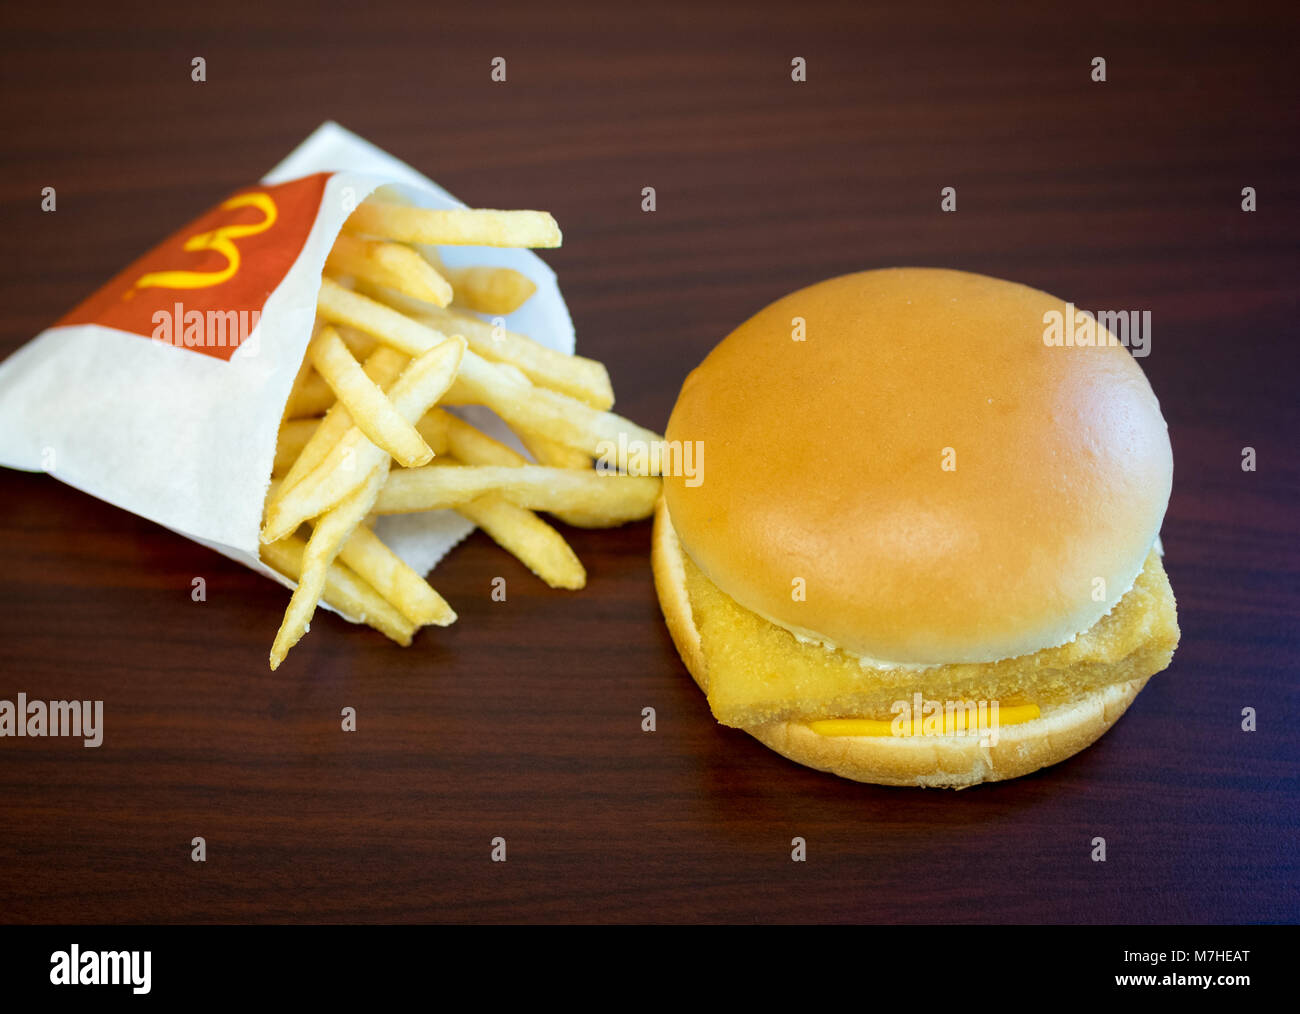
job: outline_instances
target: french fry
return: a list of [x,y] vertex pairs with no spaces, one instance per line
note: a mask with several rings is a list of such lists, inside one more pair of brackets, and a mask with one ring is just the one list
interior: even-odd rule
[[336,395],[322,376],[313,370],[304,376],[300,384],[295,386],[286,407],[285,419],[295,419],[319,416],[326,412],[336,401]]
[[364,362],[381,344],[365,333],[346,326],[339,326],[335,329],[358,361]]
[[398,311],[366,296],[345,288],[332,278],[324,277],[319,291],[317,309],[318,315],[328,322],[353,328],[409,356],[418,355],[445,340],[444,335],[415,321]]
[[524,430],[518,432],[517,436],[538,464],[554,467],[589,471],[592,467],[592,458],[582,451],[571,448],[538,434]]
[[[498,494],[490,493],[456,507],[457,512],[481,527],[496,542],[526,565],[537,576],[553,588],[577,589],[585,586],[586,574],[581,563],[561,535],[532,511],[516,505]],[[446,448],[444,460],[450,463],[457,462],[495,463],[503,467],[519,467],[526,463],[515,451],[450,413],[434,408],[422,419],[418,427],[431,445]]]
[[511,448],[481,431],[461,418],[440,408],[434,407],[417,424],[417,430],[431,447],[445,449],[437,453],[448,453],[465,464],[516,467],[527,463],[524,458]]
[[[320,464],[353,427],[353,421],[345,406],[336,403],[325,416],[281,482],[269,492],[265,510],[268,515],[277,508],[284,495]],[[383,389],[391,386],[409,361],[408,357],[390,348],[381,346],[367,358],[363,370],[374,383]]]
[[[361,585],[367,585],[398,610],[412,625],[412,631],[427,623],[445,624],[455,621],[455,614],[444,600],[376,537],[365,524],[360,524],[345,543],[339,554],[344,576],[351,569]],[[278,552],[285,567],[278,568],[302,584],[304,562],[311,541],[290,538],[274,544],[269,554],[264,551],[263,558],[268,560]],[[329,574],[337,575],[339,568],[335,563],[328,568],[324,594],[320,600],[342,609],[342,604],[332,599],[329,593]],[[272,480],[267,501],[273,499],[283,480]],[[273,647],[272,669],[283,659],[275,659]],[[287,618],[295,604],[291,601]]]
[[286,421],[282,423],[277,440],[272,475],[278,477],[285,475],[300,455],[321,422],[321,418],[306,418]]
[[662,485],[657,478],[621,475],[603,475],[594,471],[581,471],[533,465],[513,467],[465,465],[437,465],[391,472],[373,507],[377,514],[407,513],[458,507],[495,492],[519,506],[533,510],[552,511],[574,511],[603,521],[608,528],[651,516]]
[[456,621],[456,614],[449,604],[417,573],[381,541],[370,528],[363,524],[356,528],[339,553],[339,560],[353,569],[410,620],[418,626],[428,625],[447,626]]
[[281,418],[282,422],[290,418],[289,413],[302,388],[314,371],[309,361],[304,357],[295,376]]
[[398,243],[362,239],[343,233],[338,236],[326,262],[328,270],[391,288],[408,296],[444,308],[453,298],[452,285],[429,261],[411,248]]
[[[453,293],[452,304],[461,309],[489,314],[509,315],[524,304],[536,291],[536,285],[528,277],[513,269],[493,266],[479,266],[454,268],[438,265],[438,271],[450,284]],[[405,291],[396,286],[389,286],[399,291]],[[446,307],[447,303],[434,303]]]
[[[440,454],[447,453],[468,465],[494,465],[504,467],[518,467],[528,464],[527,460],[512,448],[489,436],[458,417],[440,408],[434,408],[416,425],[422,436]],[[592,528],[609,527],[602,515],[567,509],[548,511],[558,519],[575,527]],[[583,457],[583,469],[591,473],[591,461]],[[558,445],[552,445],[567,453],[580,454]]]
[[509,365],[518,369],[533,382],[568,395],[599,409],[609,409],[615,401],[608,372],[603,363],[584,357],[558,352],[522,334],[516,333],[454,309],[442,310],[411,299],[391,289],[362,282],[354,293],[388,307],[436,331],[454,331],[466,337],[471,349],[484,358],[501,366]]
[[[610,412],[595,409],[574,398],[530,383],[528,379],[508,372],[470,350],[464,355],[457,380],[444,403],[473,403],[487,405],[513,427],[542,433],[551,439],[595,457],[601,457],[618,469],[644,471],[650,447],[662,437]],[[446,340],[445,334],[411,319],[401,313],[366,296],[345,289],[326,279],[322,286],[318,310],[325,319],[354,326],[407,355],[416,355]]]
[[388,473],[390,461],[386,458],[374,467],[364,483],[317,519],[300,561],[298,581],[270,652],[270,668],[275,671],[292,648],[306,632],[325,587],[329,574],[329,570],[342,546],[369,512]]
[[466,402],[488,406],[514,429],[540,433],[554,441],[604,461],[610,468],[642,475],[648,474],[652,460],[652,448],[663,443],[661,436],[613,413],[596,409],[563,394],[528,383],[526,379],[515,377],[468,351],[451,396]]
[[[450,605],[369,528],[369,515],[450,508],[465,516],[553,588],[582,588],[587,573],[561,534],[533,512],[542,509],[571,524],[604,528],[651,514],[662,483],[646,474],[660,436],[610,412],[614,393],[603,363],[559,353],[464,311],[507,315],[531,297],[537,286],[519,271],[496,267],[445,268],[434,250],[415,250],[403,245],[559,246],[561,237],[553,218],[544,212],[475,210],[430,211],[371,198],[350,217],[328,256],[318,296],[317,328],[285,405],[260,536],[264,561],[298,582],[271,649],[270,666],[275,670],[306,631],[320,601],[370,624],[405,646],[421,625],[450,625],[457,617]],[[515,430],[538,464],[440,407],[438,403],[488,406]],[[308,539],[295,533],[310,522]]]
[[343,228],[350,233],[385,237],[400,242],[431,245],[472,245],[476,246],[553,248],[561,246],[562,236],[558,225],[549,213],[537,211],[505,211],[485,209],[462,209],[432,210],[385,202],[372,198],[363,202],[348,219]]
[[[417,627],[425,625],[447,626],[456,621],[456,615],[448,603],[418,574],[380,540],[365,523],[358,525],[339,551],[338,559],[375,590]],[[273,480],[267,500],[273,497],[281,484],[280,480]],[[323,600],[330,601],[327,595]]]
[[[349,568],[336,562],[328,570],[322,599],[345,616],[366,623],[403,646],[410,645],[415,628],[413,624]],[[292,580],[297,580],[301,571],[302,559],[306,549],[306,542],[297,536],[290,536],[282,540],[261,546],[261,558],[270,566]]]
[[531,511],[520,507],[497,495],[488,495],[456,508],[459,513],[482,528],[487,535],[522,562],[537,576],[552,588],[579,589],[586,585],[586,570],[562,536],[553,528]]
[[410,467],[426,463],[434,456],[412,424],[399,416],[380,388],[369,379],[333,327],[325,326],[308,347],[308,355],[319,374],[325,379],[348,411],[357,427],[375,444],[386,451],[403,466]]
[[[387,458],[386,452],[368,440],[358,427],[353,426],[320,463],[294,486],[281,494],[268,510],[261,537],[264,542],[273,542],[294,531],[299,524],[328,510],[340,502],[367,479],[373,469]],[[466,352],[464,339],[452,337],[432,347],[410,363],[389,392],[389,398],[399,415],[412,424],[425,413],[451,384]]]
[[607,410],[614,404],[614,395],[606,367],[598,361],[555,351],[527,337],[464,314],[430,307],[418,314],[417,319],[442,332],[463,334],[471,349],[485,359],[499,363],[508,363],[520,369],[533,383],[570,396],[598,409]]

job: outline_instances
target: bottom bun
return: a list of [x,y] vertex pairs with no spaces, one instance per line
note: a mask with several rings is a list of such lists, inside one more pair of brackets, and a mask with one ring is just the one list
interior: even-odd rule
[[[981,744],[979,736],[825,736],[800,723],[780,722],[744,729],[769,748],[797,763],[856,781],[895,786],[962,788],[1021,776],[1063,760],[1091,745],[1121,717],[1148,680],[1144,678],[1095,690],[1066,704],[1047,708],[1040,717],[1029,722],[999,727],[996,743]],[[694,622],[680,544],[661,496],[655,515],[652,556],[656,588],[668,628],[684,663],[699,687],[708,693],[708,657]]]

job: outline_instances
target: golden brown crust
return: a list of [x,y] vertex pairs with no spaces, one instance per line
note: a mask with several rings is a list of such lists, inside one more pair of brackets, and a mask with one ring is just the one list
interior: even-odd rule
[[[1036,721],[1000,728],[997,743],[983,746],[975,736],[909,737],[833,737],[820,735],[802,723],[779,722],[744,730],[765,745],[797,763],[853,780],[886,785],[957,788],[1017,777],[1068,758],[1093,743],[1118,720],[1146,683],[1146,678],[1097,690],[1066,706],[1052,708]],[[655,512],[652,557],[656,588],[668,628],[689,672],[702,690],[708,692],[708,667],[698,631],[695,627],[685,582],[682,551],[662,497]]]
[[700,689],[707,694],[708,685],[706,665],[699,633],[692,619],[692,612],[686,586],[683,560],[675,531],[668,517],[666,504],[662,494],[656,505],[652,542],[652,567],[656,589],[667,625],[677,650]]
[[1116,722],[1147,683],[1146,679],[1110,686],[1087,695],[1072,706],[1054,709],[1035,721],[1000,728],[996,744],[983,747],[976,736],[856,737],[821,736],[804,724],[779,723],[746,730],[766,746],[800,764],[857,781],[896,786],[959,788],[1018,777],[1059,762],[1090,746]]
[[[913,268],[872,271],[835,278],[790,294],[743,323],[687,378],[667,428],[669,445],[702,446],[699,474],[666,476],[664,493],[682,544],[707,578],[745,608],[779,625],[886,663],[981,663],[1028,655],[1066,642],[1108,613],[1137,578],[1164,516],[1172,477],[1172,454],[1160,408],[1140,367],[1124,347],[1052,347],[1044,343],[1045,314],[1068,312],[1064,301],[1025,286],[964,272]],[[805,320],[805,341],[792,341],[792,320]]]
[[721,724],[744,729],[782,721],[801,722],[842,717],[889,718],[896,702],[911,699],[918,690],[931,699],[1035,703],[1044,711],[1106,686],[1144,678],[1168,668],[1179,637],[1174,596],[1157,554],[1152,553],[1138,582],[1109,615],[1066,645],[999,662],[940,665],[921,670],[866,666],[847,653],[795,638],[787,631],[739,605],[705,577],[685,552],[681,554],[691,615],[710,667],[709,707]]

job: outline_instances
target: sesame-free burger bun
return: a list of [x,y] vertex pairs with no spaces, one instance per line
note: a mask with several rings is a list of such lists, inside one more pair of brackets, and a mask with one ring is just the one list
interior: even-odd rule
[[[995,742],[983,742],[976,736],[902,737],[827,737],[800,722],[774,722],[746,728],[746,732],[776,752],[799,764],[861,782],[897,786],[957,788],[1018,777],[1063,760],[1091,745],[1120,718],[1148,680],[1141,679],[1099,688],[1065,705],[1050,708],[1034,721],[1000,728]],[[708,692],[708,660],[692,613],[681,548],[663,499],[656,510],[653,535],[652,560],[657,593],[673,641],[690,674],[703,692]]]
[[692,441],[700,448],[698,477],[666,476],[664,494],[680,544],[708,579],[742,606],[795,633],[889,665],[993,662],[1064,644],[1105,616],[1134,584],[1161,526],[1172,483],[1172,454],[1157,399],[1128,349],[1117,344],[1087,347],[1048,345],[1043,338],[1052,314],[1068,314],[1064,301],[1023,285],[960,271],[899,267],[832,278],[781,298],[736,328],[687,378],[667,426],[668,443]]

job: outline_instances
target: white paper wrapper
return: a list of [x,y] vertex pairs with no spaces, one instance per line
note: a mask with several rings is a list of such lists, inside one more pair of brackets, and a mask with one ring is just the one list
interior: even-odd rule
[[[460,207],[464,204],[412,168],[334,123],[324,123],[261,181],[272,185],[330,171],[316,217],[298,256],[264,304],[257,328],[227,361],[97,324],[55,325],[0,363],[0,466],[48,473],[71,486],[172,529],[288,586],[294,585],[259,561],[258,534],[281,416],[311,335],[322,266],[340,228],[353,206],[379,186],[392,185],[398,197],[424,207]],[[446,246],[439,251],[448,264],[491,263],[518,269],[534,281],[538,291],[508,320],[507,326],[559,351],[574,352],[574,328],[551,269],[530,251]],[[376,531],[418,573],[426,573],[474,527],[452,511],[383,518]],[[504,425],[486,410],[472,409],[463,413],[495,436],[519,446]]]

